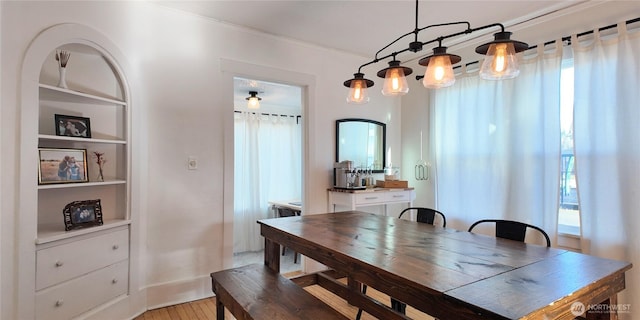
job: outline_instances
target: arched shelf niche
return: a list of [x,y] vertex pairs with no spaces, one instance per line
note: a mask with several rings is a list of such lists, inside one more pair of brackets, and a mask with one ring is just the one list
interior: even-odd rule
[[[66,23],[49,27],[38,34],[28,47],[22,63],[20,89],[20,146],[18,222],[18,317],[22,319],[49,319],[83,317],[100,312],[126,318],[131,316],[130,296],[138,293],[138,254],[130,254],[138,249],[136,214],[132,216],[131,177],[131,104],[129,84],[123,70],[130,70],[122,53],[106,36],[85,25]],[[51,180],[35,168],[42,169],[41,152],[43,148],[86,150],[85,168],[81,170],[88,181],[84,183],[69,183]],[[67,230],[62,211],[65,205],[74,201],[101,199],[103,223],[91,227]],[[56,131],[55,114],[83,117],[91,119],[91,137],[64,136]],[[56,52],[66,51],[71,53],[66,69],[66,87],[60,84],[60,75]],[[105,167],[104,179],[97,179],[98,166],[91,156],[95,152],[108,154],[109,166]],[[85,252],[74,249],[92,243],[113,243],[104,254],[95,247]],[[112,286],[95,284],[95,279],[111,277]],[[51,260],[56,269],[48,270],[47,259]],[[91,278],[95,285],[87,285]],[[83,290],[74,290],[80,284]]]

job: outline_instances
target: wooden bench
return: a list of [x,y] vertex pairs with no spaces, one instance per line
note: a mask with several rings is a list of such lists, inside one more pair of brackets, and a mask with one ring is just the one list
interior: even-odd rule
[[346,317],[290,280],[262,264],[250,265],[211,273],[213,291],[216,296],[216,311],[218,320],[223,320],[225,306],[238,320],[253,319],[258,320],[263,319],[267,320],[282,319],[347,319]]

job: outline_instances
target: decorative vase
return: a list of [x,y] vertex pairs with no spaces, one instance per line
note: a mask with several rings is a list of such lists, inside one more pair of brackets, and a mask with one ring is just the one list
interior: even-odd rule
[[97,178],[98,181],[103,182],[104,182],[103,169],[101,165],[99,165],[99,174]]
[[66,81],[66,68],[64,67],[59,67],[59,80],[58,87],[59,87],[67,89],[68,87]]

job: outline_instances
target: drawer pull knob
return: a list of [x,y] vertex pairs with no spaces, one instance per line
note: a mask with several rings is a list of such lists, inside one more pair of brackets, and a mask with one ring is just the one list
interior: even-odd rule
[[373,200],[377,199],[377,197],[366,197],[365,200]]
[[392,197],[397,198],[401,198],[405,196],[401,195],[395,195]]
[[57,261],[55,264],[56,267],[61,267],[65,264],[61,261]]
[[112,284],[114,284],[118,283],[118,281],[115,277],[112,281]]
[[115,246],[114,244],[112,248],[114,249],[112,250],[116,250],[119,249],[119,245],[115,244]]
[[56,301],[55,306],[58,307],[62,306],[64,304],[64,300],[60,299]]

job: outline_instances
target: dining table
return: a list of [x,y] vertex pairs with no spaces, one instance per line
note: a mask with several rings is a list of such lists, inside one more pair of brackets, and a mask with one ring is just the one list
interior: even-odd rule
[[590,319],[615,319],[618,314],[612,310],[625,311],[618,305],[617,294],[625,288],[625,272],[633,266],[630,262],[607,259],[563,249],[531,244],[475,233],[358,211],[347,211],[258,220],[262,235],[265,239],[264,264],[278,273],[280,269],[280,244],[326,266],[326,270],[301,276],[297,283],[304,286],[317,284],[377,318],[407,320],[407,316],[391,309],[384,303],[362,293],[361,288],[364,284],[438,319],[573,319],[580,316]]

